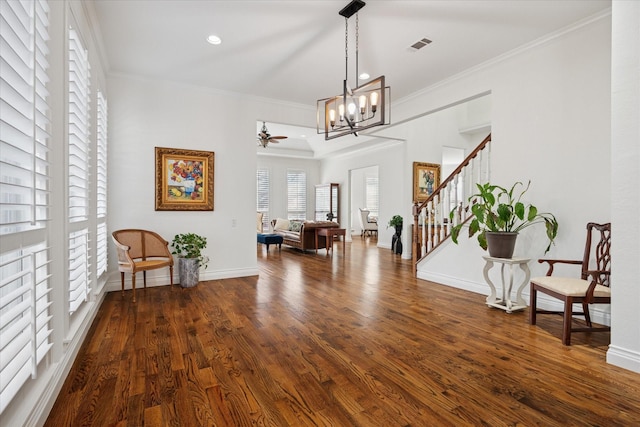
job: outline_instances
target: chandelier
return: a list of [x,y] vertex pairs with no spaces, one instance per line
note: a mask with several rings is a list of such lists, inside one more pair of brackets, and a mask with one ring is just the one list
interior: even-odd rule
[[[345,78],[343,82],[342,93],[332,97],[317,100],[317,134],[325,133],[325,141],[350,134],[357,136],[360,131],[376,126],[389,124],[390,106],[390,87],[385,86],[385,79],[384,75],[360,85],[358,67],[359,39],[359,26],[358,11],[367,4],[361,0],[353,0],[338,13],[345,18]],[[355,48],[355,88],[350,87],[348,80],[348,20],[354,14],[356,15]]]

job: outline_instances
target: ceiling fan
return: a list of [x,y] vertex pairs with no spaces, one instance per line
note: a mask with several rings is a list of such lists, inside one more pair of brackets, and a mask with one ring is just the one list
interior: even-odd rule
[[258,145],[266,148],[269,143],[278,143],[280,139],[285,139],[289,137],[285,136],[271,136],[266,127],[266,123],[264,121],[260,133],[259,131],[257,139],[258,141]]

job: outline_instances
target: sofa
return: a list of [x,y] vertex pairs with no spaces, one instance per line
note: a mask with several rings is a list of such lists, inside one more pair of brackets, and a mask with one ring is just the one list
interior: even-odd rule
[[[327,221],[289,220],[280,218],[277,218],[271,221],[273,233],[283,237],[283,244],[303,250],[316,249],[316,229],[321,228],[338,228],[341,226],[337,223],[332,221]],[[317,248],[327,248],[327,240],[325,236],[317,236],[318,240],[318,244]]]

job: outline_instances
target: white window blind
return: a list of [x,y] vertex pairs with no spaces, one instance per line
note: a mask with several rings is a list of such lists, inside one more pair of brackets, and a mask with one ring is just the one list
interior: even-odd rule
[[328,185],[320,185],[315,187],[315,220],[318,221],[327,219],[327,215],[330,211],[330,199],[331,195],[330,193],[331,187]]
[[379,205],[379,192],[378,175],[367,175],[365,178],[365,189],[366,207],[370,212],[370,216],[378,217]]
[[46,87],[48,80],[48,4],[44,1],[1,1],[0,6],[0,150],[0,235],[44,227],[49,217],[49,169],[48,158],[49,120],[48,93]]
[[70,27],[69,32],[69,72],[68,157],[69,222],[88,220],[88,184],[89,146],[89,121],[90,89],[88,52],[84,48],[76,31]]
[[0,1],[0,235],[29,232],[33,243],[21,245],[20,240],[3,240],[0,255],[0,414],[5,410],[25,382],[36,377],[38,365],[51,349],[50,307],[50,256],[46,238],[46,224],[49,219],[49,174],[48,151],[49,138],[48,73],[48,3],[44,0],[24,0],[20,1]]
[[270,193],[270,178],[268,169],[257,169],[257,212],[263,213],[262,224],[263,230],[268,229],[269,219]]
[[288,170],[287,173],[288,209],[287,207],[288,215],[288,219],[293,219],[302,220],[306,219],[306,200],[307,196],[306,185],[306,172],[298,170]]
[[87,301],[90,290],[89,285],[89,274],[90,266],[88,256],[89,252],[88,249],[88,229],[82,230],[70,233],[69,238],[69,313],[73,314],[83,302]]

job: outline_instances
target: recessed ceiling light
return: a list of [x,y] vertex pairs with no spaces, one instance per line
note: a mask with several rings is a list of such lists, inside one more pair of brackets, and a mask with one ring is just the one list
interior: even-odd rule
[[361,73],[359,77],[361,80],[365,80],[370,78],[370,75],[367,73]]
[[300,137],[302,138],[306,138],[306,135],[305,134],[301,134]]
[[222,43],[222,42],[221,38],[215,35],[209,35],[207,38],[207,42],[213,45],[218,45]]

